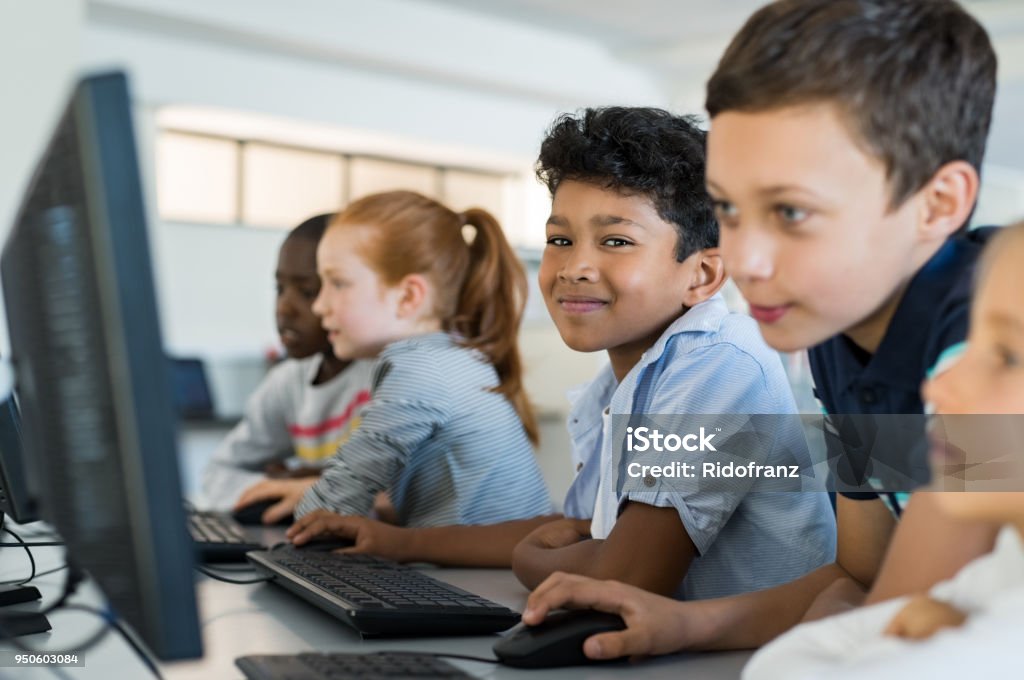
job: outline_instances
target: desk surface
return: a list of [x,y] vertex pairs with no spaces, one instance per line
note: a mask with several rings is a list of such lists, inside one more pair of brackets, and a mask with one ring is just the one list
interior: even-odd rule
[[[236,657],[253,654],[287,654],[308,651],[370,652],[388,649],[465,654],[492,658],[491,648],[497,636],[446,638],[362,640],[353,629],[273,584],[237,585],[219,582],[197,574],[197,593],[203,630],[204,657],[199,660],[160,664],[166,680],[235,679],[243,677],[233,664]],[[538,671],[522,671],[488,664],[451,660],[454,665],[479,678],[527,678],[538,680],[553,678],[615,678],[641,671],[644,678],[704,678],[722,680],[738,678],[749,652],[680,655],[650,659],[638,666],[623,662],[615,665]],[[84,654],[85,668],[64,668],[62,676],[47,669],[0,669],[0,677],[95,679],[152,677],[145,667],[117,633],[111,633],[98,645]],[[520,611],[525,603],[526,593],[509,570],[455,569],[426,569],[431,575]],[[87,613],[70,611],[50,615],[53,632],[20,638],[25,644],[51,651],[69,651],[99,628],[99,621]],[[13,579],[26,568],[24,550],[4,551],[0,559],[0,576]],[[49,602],[60,591],[64,571],[33,580]],[[34,549],[40,571],[62,564],[60,549]],[[73,601],[96,604],[102,601],[96,589],[87,583]],[[13,649],[9,643],[0,643],[0,650]]]

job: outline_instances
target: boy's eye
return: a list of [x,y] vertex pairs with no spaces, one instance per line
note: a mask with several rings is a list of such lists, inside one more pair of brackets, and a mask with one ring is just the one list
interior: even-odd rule
[[1016,352],[1006,347],[1000,346],[996,348],[1001,366],[1008,368],[1017,368],[1020,364],[1020,357]]
[[625,246],[632,245],[632,242],[626,239],[621,238],[617,237],[610,237],[602,240],[602,245],[614,247],[621,247]]
[[305,299],[309,300],[313,300],[318,296],[319,292],[319,288],[314,289],[310,288],[301,289],[301,293]]
[[789,205],[780,205],[775,208],[777,214],[781,217],[784,222],[791,224],[797,224],[805,220],[809,215],[808,211]]
[[738,211],[735,206],[735,205],[727,201],[719,200],[713,200],[712,203],[713,210],[716,217],[719,221],[726,222],[731,220],[735,220],[738,215]]
[[556,236],[552,236],[546,240],[547,245],[558,246],[566,246],[571,245],[571,241],[564,237]]
[[284,292],[284,288],[281,284],[277,283],[276,285],[275,283],[275,291],[277,296],[281,296]]

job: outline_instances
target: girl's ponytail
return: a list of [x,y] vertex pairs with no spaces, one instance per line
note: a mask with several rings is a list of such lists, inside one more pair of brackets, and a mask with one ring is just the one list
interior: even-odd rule
[[483,209],[472,208],[460,214],[464,238],[469,242],[469,268],[459,296],[455,314],[450,323],[450,329],[460,334],[468,345],[486,354],[495,366],[500,380],[498,391],[506,396],[517,410],[529,438],[536,445],[539,439],[537,423],[523,386],[521,357],[518,348],[518,335],[527,296],[527,281],[523,267],[508,242],[499,224],[493,216]]

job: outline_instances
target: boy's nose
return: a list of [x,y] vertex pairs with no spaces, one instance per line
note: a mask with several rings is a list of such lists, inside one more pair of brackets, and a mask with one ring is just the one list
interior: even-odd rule
[[573,254],[568,256],[560,269],[558,273],[560,279],[565,282],[588,281],[595,281],[598,277],[596,268],[591,263],[590,259],[580,254]]
[[755,233],[740,234],[723,231],[721,239],[721,249],[724,263],[727,274],[738,282],[769,279],[774,273],[774,256],[771,241]]
[[278,296],[275,309],[276,315],[279,319],[283,318],[286,319],[296,316],[298,312],[294,304],[289,301],[287,295],[283,294]]

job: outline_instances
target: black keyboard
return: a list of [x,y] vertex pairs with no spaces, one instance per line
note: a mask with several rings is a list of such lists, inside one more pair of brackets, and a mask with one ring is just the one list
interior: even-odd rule
[[444,661],[426,654],[382,652],[367,654],[320,653],[306,653],[294,655],[256,655],[237,658],[235,662],[249,680],[338,680],[347,679],[370,680],[392,680],[398,678],[439,678],[466,679],[472,677]]
[[504,630],[519,622],[519,614],[508,608],[433,578],[417,570],[384,559],[363,555],[348,555],[297,549],[291,546],[284,546],[273,550],[248,553],[247,558],[261,571],[274,577],[273,581],[352,626],[366,636],[385,635],[484,635]]
[[223,513],[188,510],[186,512],[189,531],[200,560],[206,562],[244,561],[247,552],[262,549],[267,546],[254,542],[246,536],[244,528],[227,514]]

